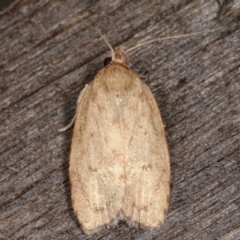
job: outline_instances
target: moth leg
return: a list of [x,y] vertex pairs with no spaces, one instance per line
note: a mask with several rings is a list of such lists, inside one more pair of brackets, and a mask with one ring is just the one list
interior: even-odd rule
[[[58,132],[63,132],[71,128],[74,124],[76,117],[76,112],[70,123],[66,126],[59,129],[58,128]],[[79,103],[82,98],[83,94],[88,86],[88,84],[86,84],[84,88],[80,93],[78,97],[78,99],[76,103],[77,107]]]

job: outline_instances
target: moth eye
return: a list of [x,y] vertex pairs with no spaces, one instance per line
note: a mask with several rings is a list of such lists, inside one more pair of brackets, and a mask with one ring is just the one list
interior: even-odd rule
[[112,59],[112,57],[108,57],[104,59],[103,64],[105,66],[109,65],[111,63]]

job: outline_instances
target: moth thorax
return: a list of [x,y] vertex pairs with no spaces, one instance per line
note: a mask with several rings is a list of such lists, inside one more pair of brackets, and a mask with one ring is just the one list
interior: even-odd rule
[[113,61],[112,63],[105,68],[103,81],[104,81],[108,89],[109,90],[117,94],[120,94],[129,90],[132,89],[134,83],[133,78],[133,74],[131,70],[124,65]]
[[115,49],[114,47],[114,51],[112,57],[112,61],[115,62],[125,65],[126,65],[125,55],[126,55],[124,51],[121,49],[116,47]]

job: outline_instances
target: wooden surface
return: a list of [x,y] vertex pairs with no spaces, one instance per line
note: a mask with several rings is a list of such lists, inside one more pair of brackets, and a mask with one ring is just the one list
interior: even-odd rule
[[[0,193],[0,239],[144,239],[182,239],[233,240],[240,239],[240,39],[240,1],[189,0],[183,1],[151,1],[147,0],[131,1],[104,0],[100,1],[18,0],[8,9],[0,14]],[[124,222],[112,229],[108,229],[90,237],[84,235],[71,207],[68,162],[72,130],[60,134],[57,129],[67,124],[74,117],[75,103],[79,93],[102,66],[102,61],[111,53],[103,40],[81,20],[85,19],[102,32],[113,46],[120,46],[126,49],[148,40],[155,38],[220,28],[218,32],[154,43],[138,48],[128,54],[128,64],[137,72],[147,76],[145,80],[155,94],[165,124],[171,159],[171,177],[172,187],[169,214],[163,226],[153,232],[128,227]]]

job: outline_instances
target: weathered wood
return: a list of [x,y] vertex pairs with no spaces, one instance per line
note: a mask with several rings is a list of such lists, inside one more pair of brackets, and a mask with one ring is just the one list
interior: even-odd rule
[[102,62],[110,53],[108,48],[96,33],[83,22],[82,18],[88,21],[105,35],[113,46],[121,46],[126,49],[153,38],[182,34],[222,27],[218,32],[160,42],[144,46],[129,53],[128,63],[136,72],[147,75],[146,81],[156,96],[166,128],[171,159],[172,175],[172,188],[169,214],[163,226],[152,233],[129,227],[124,223],[113,229],[104,230],[88,239],[215,239],[233,240],[240,239],[240,84],[240,5],[239,1],[188,0],[184,1],[151,1],[147,0],[131,1],[81,1],[19,0],[0,15],[0,209],[0,239],[87,239],[81,229],[71,207],[69,178],[68,173],[68,160],[72,130],[61,134],[56,130],[69,122],[74,114],[76,100],[81,89],[90,81],[102,66]]

